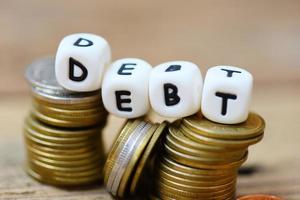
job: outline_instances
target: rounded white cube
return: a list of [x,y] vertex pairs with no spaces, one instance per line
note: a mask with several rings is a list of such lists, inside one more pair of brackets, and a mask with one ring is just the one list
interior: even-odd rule
[[104,105],[107,110],[111,113],[117,116],[121,117],[130,118],[134,118],[139,117],[145,115],[148,111],[150,107],[148,91],[149,79],[152,67],[150,64],[143,60],[136,58],[125,58],[116,61],[112,63],[105,74],[102,85],[102,96]]
[[204,116],[210,120],[220,123],[229,124],[233,124],[240,123],[246,120],[248,116],[253,84],[253,78],[251,74],[245,70],[237,67],[229,66],[217,66],[209,69],[206,75],[203,88],[202,101],[201,109]]
[[55,70],[56,78],[59,84],[63,87],[67,89],[72,91],[85,92],[97,90],[101,88],[102,77],[106,67],[110,63],[111,57],[111,52],[110,47],[107,41],[103,38],[99,36],[93,34],[85,33],[79,33],[65,36],[60,43],[56,54],[55,63]]
[[193,63],[185,61],[173,61],[169,62],[163,63],[154,68],[151,73],[149,85],[149,92],[150,102],[153,109],[157,113],[162,116],[179,118],[191,115],[199,111],[201,104],[201,98],[203,82],[202,76],[198,66]]

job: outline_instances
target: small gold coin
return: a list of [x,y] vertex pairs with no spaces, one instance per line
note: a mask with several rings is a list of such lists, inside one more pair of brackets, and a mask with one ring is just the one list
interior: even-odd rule
[[100,159],[101,161],[101,155],[97,154],[94,155],[85,159],[78,160],[74,161],[68,161],[56,160],[49,158],[45,157],[35,154],[29,150],[27,152],[29,157],[30,157],[46,164],[47,164],[59,167],[68,167],[79,166],[83,166],[93,164],[99,162]]
[[258,136],[251,138],[243,140],[231,140],[217,139],[204,136],[193,131],[192,131],[184,126],[181,126],[180,128],[185,136],[186,136],[193,140],[203,144],[208,144],[208,145],[225,147],[235,149],[241,149],[246,148],[250,145],[254,144],[260,141],[263,137],[263,133],[262,133]]
[[50,173],[44,173],[40,174],[40,172],[37,172],[33,170],[29,167],[26,167],[26,171],[28,174],[30,176],[43,183],[59,186],[69,187],[78,186],[88,185],[100,180],[101,178],[101,176],[93,176],[85,178],[67,178],[57,177]]
[[70,172],[71,173],[75,173],[92,170],[97,168],[101,169],[101,162],[97,163],[93,163],[92,165],[79,166],[67,167],[59,167],[47,164],[44,163],[34,159],[34,157],[29,157],[29,165],[30,167],[34,167],[45,171],[54,172],[59,172],[66,173]]
[[93,143],[89,142],[83,142],[71,144],[57,143],[50,142],[42,140],[34,136],[33,134],[26,131],[24,131],[25,138],[26,142],[30,144],[33,143],[38,145],[45,146],[52,148],[59,149],[73,149],[82,148],[91,145],[92,147]]
[[64,109],[73,110],[88,109],[97,107],[104,108],[102,103],[101,100],[101,96],[98,95],[93,97],[93,99],[89,102],[79,102],[61,101],[57,101],[55,97],[51,97],[51,95],[35,92],[36,88],[34,88],[32,92],[33,102],[34,103],[41,105],[50,106],[54,108]]
[[182,177],[175,174],[169,171],[168,169],[160,167],[158,171],[154,174],[158,174],[156,175],[163,177],[168,180],[185,185],[190,186],[213,186],[222,185],[233,181],[234,179],[235,181],[235,176],[234,176],[227,178],[221,178],[213,177],[211,180],[207,177],[203,178],[201,177],[195,180],[196,179],[190,179],[190,177],[188,176]]
[[168,128],[169,132],[168,136],[172,137],[175,140],[183,146],[185,146],[185,147],[197,150],[201,150],[209,152],[221,152],[228,151],[230,150],[220,146],[218,146],[208,145],[200,143],[191,139],[183,134],[183,132],[178,128],[173,127],[175,126],[171,126]]
[[43,153],[59,156],[70,156],[70,157],[75,156],[92,155],[90,154],[99,151],[100,148],[99,145],[95,144],[87,147],[83,147],[74,149],[60,149],[43,146],[32,142],[26,142],[26,144],[27,146],[32,148]]
[[87,158],[93,157],[98,154],[99,154],[100,149],[98,149],[94,148],[89,151],[82,153],[83,152],[77,153],[72,151],[68,151],[64,150],[60,153],[58,153],[60,151],[56,151],[57,153],[52,153],[46,152],[42,150],[35,146],[29,145],[25,146],[28,150],[29,151],[36,155],[59,161],[71,161],[69,162],[75,161],[89,159]]
[[201,176],[199,177],[210,176],[208,177],[217,176],[221,177],[226,176],[230,176],[238,172],[237,171],[236,169],[210,169],[200,168],[196,168],[186,165],[181,164],[171,159],[164,156],[163,156],[161,162],[167,166],[171,169],[178,171],[176,172],[181,172],[185,174],[189,174],[192,177],[196,177]]
[[78,178],[91,178],[96,176],[97,177],[101,177],[101,168],[99,167],[92,169],[84,171],[78,172],[63,172],[48,170],[35,165],[30,164],[29,167],[33,170],[44,176],[51,174],[51,176],[56,177],[64,178],[69,179],[73,178],[75,180]]
[[92,142],[98,139],[100,135],[98,132],[95,132],[95,134],[90,136],[82,137],[72,137],[74,138],[68,137],[59,137],[46,135],[39,132],[27,126],[25,126],[24,129],[25,129],[24,131],[34,137],[40,140],[42,140],[46,142],[62,144],[69,144],[88,143]]
[[184,125],[196,133],[204,136],[218,139],[241,140],[257,137],[263,134],[265,126],[265,123],[262,117],[255,113],[249,113],[248,119],[244,123],[234,124],[229,125],[216,123],[209,120],[203,117],[199,117],[199,115],[194,115],[190,117],[184,118],[182,121],[183,125]]
[[97,119],[106,118],[107,114],[107,112],[100,108],[96,107],[89,109],[72,110],[57,108],[42,105],[34,104],[34,108],[40,113],[46,116],[58,119],[66,119],[75,121],[86,120],[90,120]]
[[184,165],[185,165],[197,168],[212,169],[223,169],[236,168],[240,167],[243,162],[247,159],[247,153],[244,155],[242,159],[234,161],[225,162],[221,162],[213,160],[214,161],[208,161],[210,160],[205,161],[202,159],[196,157],[192,157],[178,152],[165,144],[164,147],[164,148],[166,152],[169,156],[171,158],[175,161]]
[[[224,194],[229,196],[235,191],[235,187],[231,187],[226,190],[225,192],[221,190],[221,194],[210,192],[206,193],[192,192],[181,189],[178,189],[168,185],[162,182],[158,182],[156,186],[158,187],[159,193],[172,197],[172,196],[169,195],[174,195],[173,197],[174,199],[174,196],[179,197],[192,198],[197,199],[201,198],[210,199],[224,199]],[[217,198],[220,197],[221,195],[221,198]]]
[[159,183],[159,184],[162,183],[175,189],[178,189],[186,191],[186,192],[199,193],[204,196],[209,197],[213,194],[214,195],[222,195],[229,192],[227,191],[229,190],[231,191],[234,186],[235,188],[235,180],[228,183],[222,185],[212,186],[195,186],[187,185],[169,180],[163,177],[158,177]]
[[43,123],[39,121],[31,115],[29,115],[26,119],[25,123],[25,127],[27,126],[31,128],[44,135],[52,136],[56,137],[67,138],[84,138],[89,137],[94,135],[98,135],[100,134],[100,130],[99,127],[93,127],[87,128],[81,129],[83,128],[77,129],[64,129],[56,127],[51,126]]
[[193,157],[197,157],[201,158],[205,160],[209,159],[210,160],[229,160],[233,159],[237,160],[241,158],[242,158],[245,153],[245,150],[234,151],[230,152],[222,152],[224,153],[218,152],[208,152],[203,150],[193,149],[182,145],[175,140],[177,139],[173,139],[171,135],[167,135],[166,138],[166,145],[167,145],[173,149],[183,154],[185,154]]
[[46,114],[41,113],[35,109],[33,108],[31,111],[32,115],[36,116],[36,118],[37,118],[44,123],[54,126],[66,128],[79,128],[91,126],[101,123],[101,119],[97,118],[91,119],[82,119],[81,121],[77,121],[65,119],[60,119],[45,115]]

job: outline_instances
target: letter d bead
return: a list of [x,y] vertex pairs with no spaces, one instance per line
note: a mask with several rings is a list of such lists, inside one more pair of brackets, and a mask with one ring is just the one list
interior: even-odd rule
[[55,60],[55,72],[56,78],[59,84],[63,87],[67,89],[72,91],[85,92],[92,91],[100,89],[103,75],[105,69],[110,62],[111,58],[111,54],[109,45],[107,41],[103,38],[99,36],[93,34],[83,33],[79,33],[66,36],[60,43],[58,48]]

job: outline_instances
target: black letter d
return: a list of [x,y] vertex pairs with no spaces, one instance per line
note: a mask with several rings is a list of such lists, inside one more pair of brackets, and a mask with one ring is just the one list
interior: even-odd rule
[[[88,72],[86,68],[86,67],[82,66],[84,65],[80,63],[80,62],[76,60],[71,57],[69,59],[69,79],[73,80],[74,81],[79,82],[85,80],[87,78]],[[75,73],[75,65],[81,69],[82,73],[80,76],[75,76],[74,71]]]

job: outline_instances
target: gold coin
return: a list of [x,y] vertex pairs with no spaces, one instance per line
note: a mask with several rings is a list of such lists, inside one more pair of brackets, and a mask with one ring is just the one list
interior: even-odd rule
[[50,158],[40,156],[40,155],[35,154],[28,149],[27,154],[30,157],[46,164],[47,164],[59,167],[71,167],[78,166],[78,167],[87,165],[97,163],[101,160],[102,156],[98,154],[98,155],[96,154],[90,157],[83,159],[75,161],[71,161],[65,160],[67,161],[58,160],[54,160]]
[[265,194],[252,194],[243,196],[237,198],[237,200],[283,200],[282,198],[277,196]]
[[185,136],[186,136],[193,140],[203,144],[207,144],[209,145],[226,147],[236,149],[247,148],[249,145],[254,144],[258,142],[263,138],[263,134],[261,134],[258,136],[253,138],[242,140],[227,140],[211,138],[204,136],[192,131],[184,126],[181,126],[180,128]]
[[136,127],[135,129],[129,132],[128,133],[121,142],[117,149],[116,154],[114,159],[114,164],[110,174],[109,177],[107,185],[107,190],[114,196],[118,196],[118,190],[120,186],[123,176],[129,164],[130,160],[133,156],[134,152],[137,147],[137,145],[141,142],[143,138],[148,132],[151,126],[142,120]]
[[[33,96],[31,97],[33,97],[32,102],[41,105],[50,106],[56,108],[72,110],[76,110],[93,108],[97,107],[104,108],[103,105],[101,97],[98,97],[93,100],[94,101],[79,103],[81,102],[70,104],[68,101],[67,103],[63,101],[61,102],[53,101],[52,99],[46,98],[38,94],[35,94],[35,92],[32,92]],[[50,98],[52,97],[50,96],[49,96]]]
[[29,156],[29,166],[33,166],[40,169],[42,172],[42,170],[49,171],[54,173],[55,172],[61,172],[68,173],[68,172],[72,173],[76,173],[86,171],[93,170],[97,168],[101,168],[101,163],[94,163],[90,165],[82,166],[64,167],[59,167],[47,164],[44,163],[34,159],[31,159]]
[[34,108],[39,112],[45,115],[53,118],[62,119],[67,119],[76,121],[77,120],[83,120],[99,118],[104,118],[107,116],[107,112],[102,109],[98,108],[99,107],[88,109],[72,110],[56,108],[42,105],[34,104]]
[[60,172],[44,169],[42,169],[36,166],[30,165],[32,166],[27,166],[34,171],[35,171],[41,175],[46,176],[51,176],[53,179],[53,177],[65,179],[87,179],[94,179],[95,177],[100,178],[102,178],[101,174],[101,170],[102,168],[100,167],[93,169],[85,171],[79,172]]
[[26,141],[27,146],[31,147],[35,149],[44,153],[46,153],[59,156],[80,156],[92,153],[97,152],[101,149],[98,144],[82,147],[74,149],[60,149],[43,146],[40,145],[33,142],[30,142]]
[[248,119],[244,123],[225,125],[227,124],[221,124],[210,121],[202,116],[202,118],[196,115],[191,116],[183,119],[182,121],[183,125],[184,125],[193,131],[200,135],[217,139],[241,140],[257,137],[263,134],[265,126],[265,123],[262,117],[255,113],[249,113]]
[[173,149],[183,154],[187,154],[187,155],[199,157],[205,159],[218,160],[222,160],[239,159],[244,155],[246,150],[241,151],[223,152],[225,153],[217,152],[218,153],[204,151],[202,150],[197,150],[186,147],[182,145],[172,138],[171,135],[167,135],[166,138],[166,145],[167,145]]
[[54,91],[50,89],[51,90],[45,90],[44,88],[36,87],[32,87],[31,89],[31,93],[35,100],[41,101],[43,105],[43,103],[47,103],[53,105],[53,104],[58,105],[62,105],[70,107],[74,106],[74,107],[78,106],[87,105],[91,106],[92,105],[100,105],[98,104],[102,102],[101,94],[98,94],[102,92],[98,91],[99,93],[82,92],[78,93],[78,92],[74,93],[70,93],[68,94]]
[[182,157],[183,158],[187,160],[191,160],[196,162],[212,164],[221,164],[239,160],[243,157],[245,153],[241,156],[236,158],[232,157],[233,158],[223,158],[222,156],[218,157],[204,157],[200,155],[197,156],[188,154],[181,150],[181,146],[180,148],[174,148],[174,145],[168,145],[171,143],[167,142],[164,144],[166,151],[167,152],[173,154],[174,152],[174,156],[181,155]]
[[133,177],[130,186],[130,194],[134,194],[136,190],[141,176],[144,171],[147,161],[152,157],[155,151],[154,151],[159,143],[160,140],[162,139],[163,133],[167,124],[168,123],[164,122],[160,124],[153,134],[149,143],[148,143],[144,152],[138,163],[137,167],[133,175]]
[[69,171],[71,172],[64,172],[49,170],[45,168],[41,167],[37,165],[31,164],[26,165],[29,167],[40,174],[45,174],[43,175],[50,174],[52,176],[64,178],[88,178],[94,176],[101,177],[101,173],[102,167],[101,165],[94,168],[89,169],[89,170],[75,172]]
[[235,180],[232,181],[228,183],[222,185],[212,186],[197,186],[185,185],[181,183],[175,182],[171,180],[169,180],[161,176],[159,178],[158,176],[159,184],[162,183],[175,189],[178,189],[186,191],[186,192],[199,193],[204,196],[209,197],[212,195],[222,195],[229,192],[228,191],[228,190],[232,190],[233,187],[235,187]]
[[[42,150],[37,148],[36,146],[26,145],[26,148],[31,152],[39,156],[44,157],[55,160],[60,161],[72,161],[83,160],[94,156],[100,154],[99,149],[94,148],[93,150],[87,152],[81,153],[83,152],[78,153],[74,152],[71,151],[71,152],[65,150],[61,151],[63,152],[62,154],[56,153],[51,153],[43,151]],[[102,157],[104,157],[103,155]]]
[[40,140],[46,141],[47,142],[63,144],[73,144],[84,143],[88,143],[93,142],[99,138],[100,134],[96,134],[96,132],[94,135],[85,137],[72,137],[74,138],[69,137],[65,138],[63,137],[49,136],[41,133],[25,125],[24,129],[25,132]]
[[33,134],[26,131],[24,131],[25,139],[27,143],[34,143],[43,146],[45,146],[58,149],[74,149],[83,147],[97,145],[92,143],[94,142],[83,142],[71,144],[67,144],[55,143],[42,140],[34,136]]
[[222,169],[237,168],[245,161],[247,157],[247,153],[245,154],[243,158],[239,160],[235,160],[228,162],[223,162],[212,160],[214,161],[208,161],[210,160],[204,161],[204,160],[197,157],[192,157],[185,154],[180,153],[175,150],[171,148],[165,144],[164,147],[165,151],[170,157],[171,158],[177,162],[182,164],[197,168],[214,169]]
[[109,176],[111,172],[113,167],[115,164],[118,152],[118,147],[119,149],[120,144],[124,145],[124,139],[128,134],[128,132],[130,132],[136,128],[141,121],[142,120],[127,120],[124,124],[123,128],[122,128],[120,133],[116,138],[109,152],[104,168],[104,183],[107,184]]
[[137,148],[135,149],[133,154],[123,174],[119,187],[118,191],[118,195],[119,197],[123,197],[125,194],[126,190],[128,187],[128,183],[133,174],[134,172],[135,174],[135,170],[134,170],[138,163],[142,155],[142,154],[146,148],[146,147],[149,142],[155,131],[158,127],[157,125],[152,125],[144,136],[138,144]]
[[236,179],[237,174],[236,173],[227,175],[197,175],[189,173],[183,172],[173,169],[166,165],[162,164],[159,167],[159,172],[155,172],[158,173],[164,173],[169,179],[173,179],[179,182],[186,182],[184,183],[193,185],[195,182],[195,185],[217,185],[227,183],[234,179]]
[[210,180],[206,177],[204,179],[198,178],[197,180],[189,179],[188,175],[184,177],[178,176],[172,173],[173,172],[169,173],[168,169],[166,170],[165,168],[161,168],[154,174],[156,174],[160,177],[162,177],[168,180],[185,185],[190,186],[212,186],[223,185],[227,183],[231,182],[236,179],[236,176],[231,177],[227,178],[218,178],[214,177],[214,179]]
[[45,115],[41,113],[34,109],[31,110],[32,115],[33,115],[41,121],[45,123],[50,125],[55,126],[66,128],[78,128],[83,127],[94,126],[100,123],[101,121],[102,120],[97,118],[95,119],[82,119],[82,121],[78,121],[78,122],[70,120],[59,119],[48,116]]
[[173,127],[175,126],[171,126],[168,128],[169,132],[168,135],[173,138],[180,144],[189,148],[197,150],[201,150],[209,152],[224,152],[233,151],[225,147],[209,145],[199,143],[185,136],[180,129]]
[[182,174],[186,175],[190,175],[190,177],[195,177],[195,178],[200,176],[201,177],[208,176],[210,177],[215,176],[219,176],[220,178],[224,176],[230,176],[237,173],[237,170],[235,169],[229,168],[231,169],[212,169],[196,168],[178,163],[169,158],[163,157],[161,162],[167,166],[171,169],[175,170],[178,172],[182,172]]
[[224,199],[224,195],[228,195],[229,196],[235,191],[235,187],[231,187],[226,190],[224,193],[224,191],[218,192],[221,194],[211,192],[205,193],[198,193],[194,192],[186,191],[182,189],[179,189],[169,186],[162,182],[158,182],[156,186],[157,186],[157,191],[161,194],[168,195],[169,197],[173,197],[169,195],[174,195],[173,198],[180,197],[192,198],[196,199],[200,198],[209,199]]
[[48,173],[42,174],[36,172],[30,168],[28,167],[26,167],[26,172],[29,173],[27,174],[40,182],[53,185],[60,186],[68,187],[72,186],[79,186],[88,185],[100,180],[101,178],[101,176],[94,176],[96,175],[86,178],[64,178],[53,176],[53,175]]
[[[156,195],[160,197],[156,197],[157,199],[170,200],[195,200],[195,198],[195,197],[188,197],[176,195],[176,194],[165,191],[160,192],[162,193],[156,192],[157,193]],[[214,200],[235,200],[235,192],[230,192],[232,193],[227,194],[224,196],[208,198],[209,197],[200,197],[196,198],[197,199]],[[229,197],[226,197],[227,196]]]
[[100,130],[99,127],[95,127],[80,129],[64,129],[51,126],[50,126],[39,121],[34,118],[34,117],[30,115],[26,118],[25,124],[29,127],[44,135],[55,136],[53,137],[72,138],[78,138],[82,137],[84,138],[100,134]]

